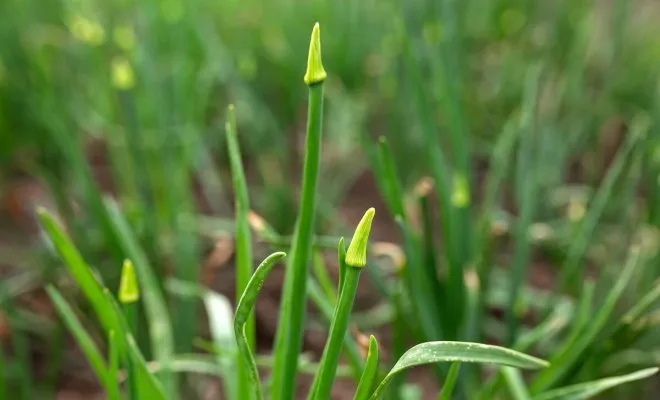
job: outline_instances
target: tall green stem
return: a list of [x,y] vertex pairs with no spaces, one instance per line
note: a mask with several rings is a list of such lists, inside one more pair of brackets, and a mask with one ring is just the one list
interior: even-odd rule
[[306,287],[310,254],[311,250],[316,198],[316,189],[320,160],[323,108],[323,85],[326,75],[321,62],[321,54],[319,25],[315,24],[311,38],[307,72],[304,79],[309,88],[307,131],[302,190],[299,214],[294,235],[294,239],[290,253],[292,255],[286,271],[280,314],[279,325],[275,341],[275,358],[273,371],[272,400],[288,400],[294,398],[294,391],[298,356],[300,351],[303,335],[306,301]]
[[330,398],[332,387],[336,374],[337,366],[345,338],[361,271],[366,264],[366,254],[368,239],[375,211],[372,207],[364,215],[357,227],[344,259],[346,265],[344,277],[340,290],[339,299],[335,308],[334,316],[331,324],[329,336],[324,349],[319,369],[315,377],[308,396],[310,400]]
[[316,387],[316,393],[309,392],[308,399],[329,399],[335,376],[338,363],[346,333],[354,300],[358,285],[361,269],[352,267],[348,267],[346,272],[344,285],[338,301],[333,320],[330,329],[330,335],[327,342],[322,356],[320,369],[318,370],[316,378],[312,388]]

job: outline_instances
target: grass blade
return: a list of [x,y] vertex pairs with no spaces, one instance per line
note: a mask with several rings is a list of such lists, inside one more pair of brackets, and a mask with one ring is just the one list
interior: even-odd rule
[[[379,166],[382,176],[381,180],[383,185],[382,192],[390,212],[393,217],[399,216],[404,219],[403,195],[400,182],[397,176],[394,159],[391,149],[385,137],[380,137],[378,143],[377,159]],[[376,174],[380,176],[381,174]]]
[[254,304],[262,286],[270,271],[286,254],[282,252],[276,252],[267,257],[258,267],[252,277],[247,284],[239,300],[234,318],[234,330],[240,356],[242,357],[242,361],[249,369],[247,379],[248,377],[255,398],[259,400],[263,399],[260,388],[260,384],[259,375],[255,359],[246,334],[246,324],[253,310]]
[[312,33],[307,72],[305,80],[309,87],[309,95],[305,159],[303,169],[303,180],[300,207],[291,253],[290,263],[287,267],[283,289],[279,323],[275,341],[275,367],[273,373],[272,400],[287,400],[293,398],[296,376],[297,359],[302,345],[306,302],[306,290],[309,256],[312,242],[313,224],[315,212],[317,179],[320,166],[320,154],[323,112],[323,85],[326,75],[322,65],[319,26],[317,22]]
[[359,382],[354,396],[354,400],[367,400],[371,394],[373,387],[378,375],[379,351],[377,340],[373,335],[370,335],[369,344],[365,365],[362,375]]
[[654,375],[659,371],[658,366],[637,371],[629,374],[606,378],[584,383],[563,387],[542,393],[534,397],[533,400],[582,400],[591,398],[611,388],[630,382],[638,380],[645,379]]
[[581,279],[574,279],[576,273],[580,272],[580,265],[589,244],[600,219],[612,195],[615,185],[623,171],[630,154],[635,146],[644,135],[648,129],[648,124],[645,118],[638,117],[633,124],[624,144],[618,152],[601,185],[590,204],[587,212],[578,230],[575,234],[576,239],[570,248],[566,260],[562,266],[560,274],[557,280],[556,287],[560,291],[569,286],[569,282],[581,282]]
[[95,342],[87,332],[71,307],[59,291],[54,286],[50,285],[46,287],[46,291],[60,317],[67,328],[72,334],[100,382],[110,394],[111,391],[108,378],[108,367]]
[[[234,192],[235,230],[236,262],[236,293],[238,302],[251,277],[253,268],[252,249],[252,240],[248,217],[250,209],[248,192],[237,133],[236,120],[234,106],[230,105],[227,111],[226,131],[227,135],[227,149],[231,168],[232,184]],[[237,381],[237,398],[248,398],[250,379],[246,376],[247,368],[242,363],[244,358],[237,353],[236,375]],[[254,315],[249,315],[245,322],[245,333],[248,346],[252,348],[256,347],[255,334],[255,320]]]
[[372,396],[373,400],[380,398],[389,381],[397,374],[402,371],[417,366],[445,362],[460,363],[480,363],[504,365],[518,368],[533,369],[543,368],[549,366],[546,361],[512,350],[497,346],[465,342],[438,341],[418,344],[407,351],[397,362],[378,386]]
[[41,223],[69,272],[76,282],[91,305],[104,330],[109,331],[117,326],[116,318],[109,307],[108,309],[103,293],[103,288],[90,268],[85,262],[82,257],[69,238],[45,209],[38,209],[38,215]]
[[608,294],[600,308],[599,312],[594,316],[590,322],[579,335],[571,335],[570,341],[567,341],[551,360],[551,367],[541,373],[536,379],[531,387],[532,394],[536,394],[549,388],[556,383],[572,368],[574,364],[597,336],[603,328],[613,311],[616,304],[623,292],[640,262],[641,256],[639,251],[634,249],[628,259],[627,263],[618,279]]

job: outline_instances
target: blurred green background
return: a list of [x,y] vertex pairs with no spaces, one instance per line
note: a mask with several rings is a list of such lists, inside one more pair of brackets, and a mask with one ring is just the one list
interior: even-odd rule
[[[111,288],[115,288],[123,257],[100,194],[116,198],[156,269],[190,281],[198,280],[218,240],[231,236],[232,201],[224,141],[224,109],[235,103],[254,211],[283,235],[291,234],[295,223],[307,101],[303,80],[310,29],[317,20],[322,25],[323,59],[327,71],[324,144],[319,191],[318,234],[342,234],[368,205],[382,205],[378,182],[370,171],[375,158],[375,139],[383,135],[390,143],[405,192],[411,194],[418,181],[429,174],[426,136],[430,130],[457,171],[467,171],[474,203],[479,205],[497,144],[524,112],[524,96],[531,69],[540,71],[534,125],[539,148],[532,162],[539,188],[530,238],[535,249],[532,287],[552,287],[554,268],[566,256],[565,247],[576,240],[576,225],[630,135],[638,131],[642,143],[629,152],[606,199],[606,207],[588,242],[586,277],[617,273],[603,267],[626,255],[629,243],[640,235],[654,252],[657,248],[660,213],[660,3],[653,0],[270,0],[54,0],[44,1],[2,0],[0,6],[0,259],[5,305],[0,332],[5,341],[18,331],[29,334],[25,349],[43,381],[58,385],[56,361],[50,328],[61,333],[38,293],[44,282],[59,279],[57,264],[34,221],[34,206],[41,205],[56,210],[88,261],[99,269]],[[525,170],[506,170],[493,216],[493,226],[506,232],[520,209],[519,192]],[[397,232],[389,219],[373,232],[377,240],[397,241]],[[639,291],[659,275],[657,259],[645,276],[636,277]],[[458,148],[451,135],[462,135],[469,150]],[[502,256],[511,253],[504,240]],[[174,308],[174,319],[185,318]]]

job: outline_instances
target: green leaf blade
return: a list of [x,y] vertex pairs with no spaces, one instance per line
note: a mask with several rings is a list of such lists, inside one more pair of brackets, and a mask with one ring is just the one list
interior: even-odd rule
[[589,382],[568,386],[548,391],[535,396],[532,400],[581,400],[590,398],[616,386],[650,377],[656,374],[660,369],[656,367],[639,370],[629,374],[606,378]]
[[497,346],[465,342],[438,341],[418,344],[407,351],[398,361],[379,385],[371,398],[375,400],[379,398],[386,386],[393,377],[400,372],[413,367],[443,362],[495,364],[526,369],[534,369],[543,368],[549,365],[546,361],[512,350]]

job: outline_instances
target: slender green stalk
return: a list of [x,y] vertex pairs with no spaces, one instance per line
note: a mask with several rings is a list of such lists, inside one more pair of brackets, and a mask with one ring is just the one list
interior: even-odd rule
[[[111,330],[108,335],[109,350],[108,375],[106,386],[108,400],[120,400],[118,373],[119,363],[119,357],[117,345],[117,340],[115,331]],[[134,398],[133,393],[130,398]]]
[[[227,134],[227,147],[231,167],[232,183],[234,189],[236,265],[236,294],[238,302],[251,277],[253,268],[252,249],[252,240],[248,217],[250,209],[248,193],[237,133],[235,112],[233,105],[229,105],[227,112],[226,130]],[[250,381],[246,375],[247,369],[243,363],[243,359],[239,353],[237,360],[236,368],[237,390],[237,396],[242,399],[248,397]],[[246,319],[245,332],[248,346],[254,350],[256,343],[255,319],[253,314]]]
[[443,330],[441,324],[440,317],[442,312],[435,300],[435,295],[430,288],[432,281],[429,281],[428,277],[417,272],[422,268],[420,257],[421,251],[418,239],[414,236],[409,227],[401,218],[397,218],[396,222],[403,237],[404,246],[406,257],[406,265],[405,269],[407,286],[412,302],[412,308],[415,313],[422,332],[425,338],[437,340],[443,338]]
[[[308,295],[312,303],[319,311],[322,318],[328,327],[332,324],[335,304],[331,304],[323,294],[321,289],[316,281],[310,278],[307,287]],[[344,340],[343,349],[349,362],[351,369],[351,377],[358,383],[364,367],[364,362],[361,357],[355,338],[347,331]]]
[[[436,258],[437,249],[434,232],[433,217],[431,210],[430,198],[433,188],[433,183],[428,179],[424,179],[418,183],[415,190],[418,197],[421,211],[422,227],[422,235],[421,242],[423,262],[421,263],[422,271],[410,271],[410,273],[417,274],[424,273],[422,278],[426,283],[428,292],[440,311],[439,319],[442,323],[443,329],[452,325],[448,318],[451,312],[452,304],[444,300],[443,294],[446,293],[446,287],[443,281],[439,279],[437,257]],[[445,331],[446,339],[455,339],[456,331],[449,334]]]
[[247,325],[257,297],[264,282],[272,268],[286,255],[282,252],[276,252],[267,257],[259,266],[247,284],[244,291],[241,295],[237,306],[234,318],[234,330],[242,365],[246,371],[248,383],[247,388],[249,392],[242,394],[247,397],[238,397],[242,399],[253,397],[258,400],[264,399],[261,392],[259,375],[256,362],[249,341],[246,330]]
[[[320,366],[309,394],[308,399],[325,399],[330,398],[330,394],[334,380],[343,342],[348,326],[349,319],[359,280],[361,269],[348,266],[345,280],[342,291],[339,296],[333,320],[331,324],[329,336],[321,361]],[[316,392],[312,391],[316,386]]]
[[502,367],[502,373],[509,389],[511,396],[513,400],[530,400],[531,397],[519,370],[509,367]]
[[330,329],[329,336],[321,360],[321,364],[310,390],[308,399],[329,399],[343,343],[347,330],[351,312],[362,269],[366,264],[366,256],[368,239],[375,211],[371,207],[363,216],[357,227],[346,254],[345,260],[346,264],[346,272]]
[[[130,260],[125,260],[122,267],[122,271],[118,296],[127,325],[128,332],[137,338],[137,302],[139,299],[139,288],[135,272],[134,267]],[[135,380],[135,372],[131,361],[127,359],[125,366],[127,374],[128,399],[137,400],[137,392]],[[110,332],[114,336],[114,330]]]
[[441,392],[437,400],[450,400],[453,391],[456,385],[460,369],[461,363],[453,363],[450,368],[445,380],[443,384]]
[[296,378],[297,359],[301,348],[303,334],[306,303],[306,289],[309,257],[311,249],[316,199],[316,190],[318,174],[320,166],[320,154],[322,131],[323,105],[323,83],[326,77],[322,64],[319,24],[315,24],[311,38],[307,72],[304,79],[309,88],[309,94],[306,145],[300,210],[294,235],[294,241],[290,251],[291,255],[285,276],[278,329],[275,341],[275,364],[272,385],[272,400],[288,400],[293,398]]
[[378,152],[377,152],[379,168],[382,174],[382,181],[384,198],[393,217],[399,216],[405,218],[404,212],[402,191],[400,183],[396,173],[394,158],[390,147],[385,137],[380,137],[378,143]]

